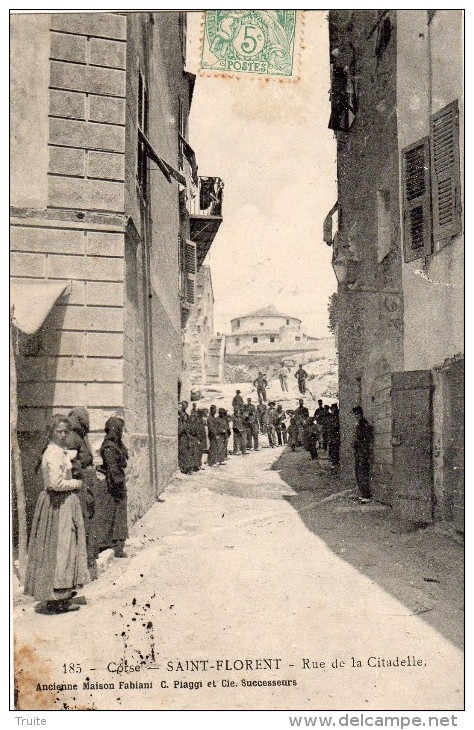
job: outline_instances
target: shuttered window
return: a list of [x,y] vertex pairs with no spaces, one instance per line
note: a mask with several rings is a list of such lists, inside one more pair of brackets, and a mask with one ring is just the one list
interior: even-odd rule
[[196,243],[186,239],[185,246],[185,264],[186,286],[186,301],[188,305],[193,305],[195,301],[196,273],[197,269]]
[[429,138],[427,137],[414,144],[405,148],[402,152],[403,213],[404,260],[408,262],[429,255],[431,251],[431,207],[430,184],[430,149]]
[[431,164],[433,220],[433,236],[435,243],[454,236],[461,232],[462,226],[460,176],[459,133],[459,114],[457,100],[432,116],[432,124],[431,135],[432,141]]

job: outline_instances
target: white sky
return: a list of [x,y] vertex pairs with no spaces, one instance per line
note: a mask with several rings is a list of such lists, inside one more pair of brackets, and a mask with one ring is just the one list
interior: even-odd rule
[[206,77],[199,75],[199,59],[202,31],[202,13],[188,13],[188,49],[187,68],[197,75],[190,121],[190,141],[196,153],[200,175],[221,176],[225,183],[223,214],[224,219],[206,262],[211,266],[215,299],[215,331],[229,332],[231,318],[274,303],[281,311],[301,317],[306,333],[316,336],[328,336],[327,300],[337,286],[331,264],[332,250],[322,240],[323,219],[336,200],[336,143],[332,131],[327,128],[329,117],[329,64],[327,20],[325,11],[306,11],[299,82],[280,82],[242,75],[238,78]]

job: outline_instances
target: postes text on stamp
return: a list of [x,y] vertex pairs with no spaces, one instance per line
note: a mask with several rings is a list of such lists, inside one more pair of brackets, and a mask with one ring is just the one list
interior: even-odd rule
[[205,14],[203,42],[201,61],[201,69],[212,73],[255,74],[273,77],[293,77],[295,62],[296,10],[206,10]]

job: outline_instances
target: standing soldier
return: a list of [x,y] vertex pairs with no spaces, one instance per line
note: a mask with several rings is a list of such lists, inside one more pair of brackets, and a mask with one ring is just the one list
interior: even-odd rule
[[284,362],[282,362],[280,368],[278,372],[280,383],[282,391],[288,391],[288,380],[289,370],[286,366]]
[[277,436],[278,444],[280,446],[287,444],[287,430],[285,422],[286,415],[282,408],[281,403],[277,407],[275,423],[275,428]]
[[232,426],[233,432],[233,454],[238,455],[240,450],[241,455],[246,455],[247,451],[246,449],[247,435],[243,416],[241,411],[239,408],[235,408],[232,420],[233,422]]
[[266,421],[267,421],[266,416],[267,407],[264,403],[260,403],[257,407],[257,413],[259,428],[261,434],[267,434]]
[[266,388],[268,384],[266,378],[265,373],[259,372],[258,376],[255,380],[253,384],[256,387],[259,403],[264,403],[267,401],[266,392]]
[[295,374],[295,376],[298,380],[298,384],[299,392],[304,395],[306,392],[306,381],[308,374],[303,368],[302,364],[300,364],[298,369]]
[[258,430],[259,432],[258,424],[257,411],[250,398],[248,398],[244,414],[247,437],[247,448],[252,449],[252,440],[253,442],[253,447],[255,451],[259,451],[258,436]]
[[294,414],[295,422],[297,426],[298,430],[298,445],[303,446],[305,443],[305,430],[306,422],[309,417],[309,412],[308,408],[304,404],[303,399],[300,399],[298,408],[295,410]]
[[216,439],[217,443],[217,460],[220,466],[227,461],[228,444],[228,440],[230,433],[228,416],[226,410],[223,408],[219,408],[217,420],[217,435]]
[[355,465],[355,473],[359,496],[360,501],[364,503],[371,499],[370,480],[370,473],[372,450],[373,431],[371,425],[364,416],[363,408],[360,406],[353,407],[353,412],[356,419],[356,425],[353,444]]
[[207,462],[208,466],[216,466],[218,462],[218,446],[217,442],[218,428],[216,413],[217,409],[215,405],[211,405],[209,415],[207,420],[209,443],[209,450]]

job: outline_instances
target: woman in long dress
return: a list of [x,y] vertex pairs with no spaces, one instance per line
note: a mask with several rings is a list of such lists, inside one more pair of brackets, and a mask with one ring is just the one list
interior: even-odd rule
[[128,535],[127,512],[127,495],[125,471],[128,460],[128,452],[122,441],[124,422],[120,417],[112,417],[107,420],[104,429],[106,434],[100,449],[103,465],[97,469],[105,475],[105,480],[99,482],[96,504],[95,526],[98,545],[101,550],[113,547],[115,557],[121,558],[126,557],[124,550],[124,545]]
[[86,540],[81,506],[78,494],[82,487],[82,480],[72,478],[72,468],[71,457],[76,454],[67,450],[67,441],[70,425],[66,416],[55,416],[48,430],[48,444],[41,458],[41,469],[44,487],[37,500],[29,541],[29,550],[24,592],[40,601],[46,601],[46,613],[61,613],[79,608],[69,602],[88,579]]

